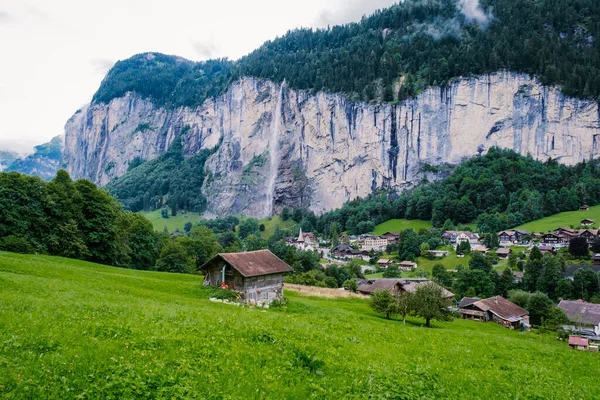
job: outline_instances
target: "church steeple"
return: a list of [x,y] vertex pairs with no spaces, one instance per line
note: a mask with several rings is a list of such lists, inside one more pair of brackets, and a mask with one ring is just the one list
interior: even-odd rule
[[300,228],[299,235],[297,241],[300,242],[304,242],[304,236],[302,230],[302,228]]

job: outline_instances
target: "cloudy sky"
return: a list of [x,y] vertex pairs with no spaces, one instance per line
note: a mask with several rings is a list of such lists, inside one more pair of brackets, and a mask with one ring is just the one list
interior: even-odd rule
[[2,59],[0,66],[0,149],[10,149],[22,152],[30,151],[33,145],[42,143],[63,132],[64,123],[80,107],[89,101],[109,68],[117,61],[138,53],[152,51],[178,55],[193,60],[201,60],[214,57],[227,57],[235,59],[251,51],[265,41],[283,34],[289,29],[304,26],[317,27],[358,20],[364,15],[397,2],[393,0],[305,0],[301,1],[271,0],[238,1],[228,0],[215,1],[197,0],[107,0],[101,1],[79,0],[0,0],[0,52]]

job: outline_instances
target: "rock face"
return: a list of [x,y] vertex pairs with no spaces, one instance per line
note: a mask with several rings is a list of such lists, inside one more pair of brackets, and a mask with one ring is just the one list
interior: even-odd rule
[[377,188],[403,189],[409,187],[424,176],[433,179],[440,177],[429,172],[431,165],[456,164],[469,157],[484,153],[492,146],[500,146],[541,159],[552,157],[568,165],[600,155],[600,115],[597,103],[565,97],[558,89],[545,87],[527,75],[502,72],[477,78],[461,79],[443,87],[431,88],[417,97],[394,105],[357,103],[338,95],[322,93],[314,95],[264,80],[244,78],[232,84],[227,92],[195,109],[183,108],[172,110],[157,108],[149,101],[130,94],[106,104],[96,104],[80,110],[67,122],[64,161],[72,176],[89,178],[102,185],[126,172],[128,164],[137,156],[149,160],[165,151],[178,133],[182,136],[186,155],[195,154],[199,149],[220,146],[207,162],[208,176],[201,189],[209,199],[208,209],[218,214],[241,213],[258,217],[269,215],[285,206],[302,206],[320,212],[338,207],[350,199],[366,196]]

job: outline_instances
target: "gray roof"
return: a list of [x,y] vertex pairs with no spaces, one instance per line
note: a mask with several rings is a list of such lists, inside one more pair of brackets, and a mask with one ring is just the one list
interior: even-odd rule
[[455,296],[453,293],[434,282],[430,281],[421,281],[405,280],[400,282],[404,290],[408,292],[414,293],[420,287],[426,285],[434,285],[440,288],[444,298],[450,298]]
[[431,281],[426,279],[415,278],[413,279],[390,278],[388,279],[376,279],[368,281],[358,287],[358,291],[362,293],[370,294],[379,289],[392,290],[398,283],[404,291],[414,293],[418,287],[425,285],[430,284],[440,287],[442,294],[446,299],[454,296],[454,294],[446,289]]
[[397,279],[376,279],[369,283],[364,283],[358,287],[358,291],[362,293],[368,293],[368,294],[372,293],[376,290],[381,289],[388,290],[392,290],[396,284],[401,280]]
[[572,278],[577,270],[582,269],[589,269],[595,272],[595,273],[599,273],[600,271],[600,265],[569,265],[567,268],[566,272],[564,273],[564,277],[571,278]]
[[571,322],[580,323],[588,325],[600,325],[600,304],[587,303],[581,300],[571,301],[562,300],[558,305],[565,313]]
[[460,301],[458,305],[459,308],[462,308],[472,304],[480,300],[478,297],[463,297]]

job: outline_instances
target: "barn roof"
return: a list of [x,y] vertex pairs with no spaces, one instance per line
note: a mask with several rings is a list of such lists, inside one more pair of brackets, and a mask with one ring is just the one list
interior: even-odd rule
[[466,307],[480,300],[480,298],[476,297],[463,297],[460,301],[458,305],[459,309],[460,308]]
[[472,304],[483,311],[490,311],[500,317],[508,320],[512,317],[520,317],[528,315],[528,311],[522,308],[506,299],[501,296],[495,296],[490,298],[478,301]]
[[221,259],[239,272],[245,277],[249,277],[273,274],[289,272],[294,270],[280,259],[268,250],[260,250],[255,251],[236,253],[219,253],[199,269],[203,269],[212,263],[215,259]]
[[358,291],[362,293],[372,293],[376,290],[380,289],[389,290],[393,289],[396,284],[401,280],[397,279],[388,279],[385,278],[381,279],[377,279],[373,281],[369,284],[370,283],[364,283],[358,287]]
[[437,287],[441,290],[442,296],[445,298],[450,298],[455,296],[453,293],[432,281],[421,281],[406,279],[401,282],[402,288],[406,291],[411,293],[415,293],[418,288],[422,286],[429,285],[433,285]]

